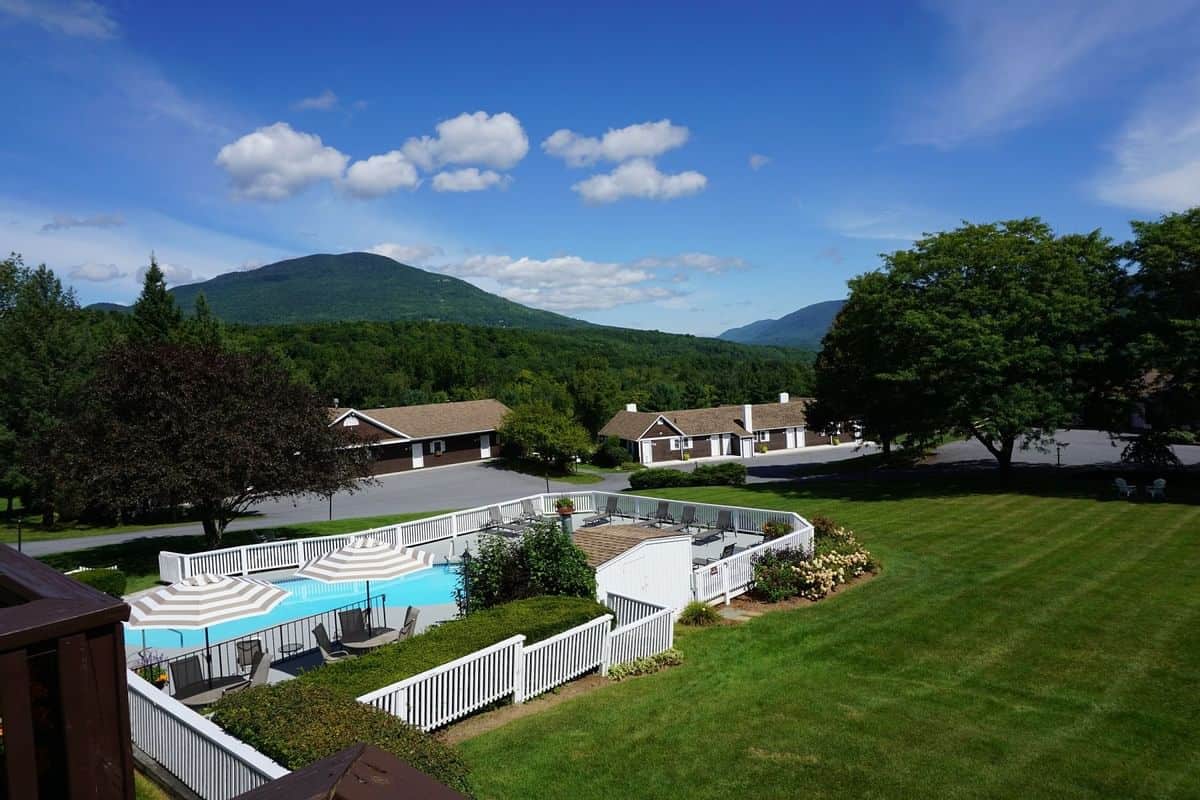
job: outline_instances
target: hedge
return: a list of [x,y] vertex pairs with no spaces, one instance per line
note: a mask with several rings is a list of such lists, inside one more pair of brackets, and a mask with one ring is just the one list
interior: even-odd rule
[[652,468],[640,470],[630,475],[630,485],[633,490],[675,487],[725,485],[739,486],[745,483],[747,471],[745,465],[737,462],[725,462],[717,464],[707,464],[697,465],[693,471],[689,472],[668,468]]
[[524,634],[528,645],[612,612],[595,600],[571,597],[540,597],[516,601],[473,613],[463,618],[443,623],[422,634],[396,644],[383,647],[364,655],[309,670],[283,685],[305,684],[325,687],[343,697],[352,699],[471,653],[518,634]]
[[121,570],[103,569],[89,569],[69,575],[74,579],[118,599],[122,598],[125,592],[127,583],[126,575]]
[[359,742],[369,743],[393,754],[460,793],[471,796],[467,767],[454,749],[387,713],[310,682],[292,681],[226,694],[215,707],[214,721],[228,732],[291,770],[297,770]]

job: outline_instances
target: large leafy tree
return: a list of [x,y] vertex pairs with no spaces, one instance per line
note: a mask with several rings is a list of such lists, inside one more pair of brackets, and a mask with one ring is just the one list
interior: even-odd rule
[[899,440],[918,445],[933,438],[943,421],[939,412],[936,388],[921,380],[915,369],[911,343],[901,332],[898,326],[908,302],[902,288],[886,274],[872,271],[850,281],[850,296],[822,341],[822,348],[815,361],[815,402],[810,403],[807,413],[809,426],[817,429],[853,418],[863,425],[865,438],[880,443],[885,461],[890,460],[894,444]]
[[266,356],[236,353],[212,346],[170,343],[116,347],[104,358],[90,389],[92,405],[79,426],[80,478],[94,503],[118,513],[186,503],[193,507],[201,519],[208,544],[218,546],[227,524],[254,504],[267,499],[357,490],[367,467],[368,449],[355,447],[342,427],[328,427],[328,411],[308,387],[297,382]]
[[86,317],[80,311],[74,295],[45,265],[28,269],[16,255],[0,263],[0,355],[6,367],[0,373],[0,445],[7,462],[0,475],[7,493],[20,492],[40,511],[44,527],[54,527],[61,503],[69,491],[67,452],[72,439],[71,428],[80,406],[82,388],[94,359],[95,345]]
[[516,457],[539,461],[565,469],[572,466],[576,457],[586,456],[592,449],[591,438],[585,429],[566,414],[545,403],[530,403],[513,408],[505,417],[497,434],[506,452]]
[[928,413],[947,427],[977,438],[1004,469],[1010,465],[1017,442],[1040,443],[1078,415],[1089,392],[1088,381],[1108,353],[1107,324],[1116,307],[1121,276],[1114,247],[1098,233],[1057,237],[1037,218],[989,224],[970,224],[916,241],[911,249],[885,256],[886,289],[896,298],[889,317],[874,328],[895,361],[894,372],[927,390]]

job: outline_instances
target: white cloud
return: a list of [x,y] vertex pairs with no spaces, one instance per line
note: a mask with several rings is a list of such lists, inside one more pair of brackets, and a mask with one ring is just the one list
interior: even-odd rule
[[280,122],[261,128],[221,148],[215,162],[227,171],[238,195],[251,199],[278,200],[286,198],[321,180],[340,178],[349,158],[334,148],[323,145],[319,136],[293,130],[287,123]]
[[945,225],[934,220],[942,219],[939,215],[923,210],[904,207],[869,208],[845,208],[830,213],[825,220],[826,226],[843,236],[852,239],[911,242],[921,238],[924,233],[941,229]]
[[95,39],[111,39],[119,34],[119,26],[105,7],[91,0],[69,0],[65,2],[56,2],[21,0],[0,0],[0,12],[20,20],[38,25],[47,31],[72,37]]
[[610,203],[625,197],[634,197],[663,200],[667,200],[694,194],[704,190],[707,184],[707,177],[696,171],[687,171],[676,174],[663,174],[649,159],[634,159],[619,166],[610,173],[597,174],[577,183],[572,187],[586,202],[594,204]]
[[329,111],[333,110],[338,106],[339,100],[336,94],[331,89],[326,89],[318,95],[312,97],[304,98],[292,105],[295,110],[306,110]]
[[440,192],[469,192],[485,190],[494,186],[505,186],[511,182],[511,177],[491,170],[481,171],[476,168],[472,167],[451,171],[441,172],[435,175],[433,181],[433,188]]
[[588,137],[566,129],[557,130],[541,143],[542,149],[550,156],[563,159],[569,166],[576,167],[591,165],[601,160],[620,162],[633,158],[652,158],[684,145],[688,141],[690,133],[687,127],[672,124],[668,118],[655,122],[646,122],[608,131],[601,137]]
[[479,164],[497,169],[510,169],[522,160],[528,152],[528,139],[518,119],[510,113],[503,112],[492,115],[479,111],[472,114],[464,113],[436,125],[437,137],[409,138],[403,146],[404,155],[427,171],[449,164]]
[[948,85],[927,93],[927,101],[908,103],[908,137],[915,142],[949,148],[974,138],[994,135],[1026,126],[1048,110],[1086,95],[1090,87],[1107,81],[1106,70],[1115,73],[1147,50],[1129,45],[1137,36],[1150,32],[1196,6],[1194,0],[1055,0],[1022,0],[1000,4],[963,0],[944,0],[933,5],[949,28],[953,76]]
[[406,265],[422,265],[430,259],[443,255],[443,249],[436,246],[424,244],[403,244],[388,242],[384,242],[369,248],[369,252],[385,256]]
[[673,290],[663,287],[617,287],[598,292],[589,286],[574,286],[549,290],[545,289],[526,289],[516,288],[503,290],[499,293],[507,299],[523,304],[553,311],[566,312],[609,309],[619,306],[667,299],[677,295]]
[[1200,76],[1188,84],[1172,85],[1155,94],[1127,124],[1113,147],[1114,162],[1094,183],[1096,192],[1101,199],[1114,205],[1150,211],[1180,211],[1200,204]]
[[354,162],[347,172],[344,184],[351,193],[359,197],[368,198],[378,197],[401,188],[414,189],[421,183],[416,167],[397,149],[384,154],[372,156],[365,160]]
[[[174,286],[188,283],[193,281],[194,277],[192,270],[188,267],[166,262],[159,261],[158,266],[164,276],[165,283],[169,286]],[[135,273],[137,282],[140,284],[144,281],[145,275],[148,270],[148,265],[142,265]]]
[[107,282],[124,277],[126,273],[121,270],[114,264],[105,264],[90,262],[71,268],[68,274],[71,279],[95,282]]
[[771,160],[768,156],[758,153],[754,153],[749,156],[748,162],[751,169],[757,171],[769,164]]
[[119,227],[125,223],[124,219],[120,215],[108,214],[99,214],[87,217],[75,217],[68,215],[55,215],[51,222],[42,225],[41,232],[51,232],[80,227],[103,228]]
[[690,252],[667,257],[648,257],[632,262],[631,266],[644,269],[661,269],[692,270],[710,274],[717,274],[731,270],[747,269],[748,265],[746,261],[739,257],[725,257],[699,252]]

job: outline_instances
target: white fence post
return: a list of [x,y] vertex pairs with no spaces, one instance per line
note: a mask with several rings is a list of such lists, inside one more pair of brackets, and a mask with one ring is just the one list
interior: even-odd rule
[[245,547],[241,547],[239,550],[241,569],[241,574],[244,576],[248,574],[247,555],[247,551]]
[[612,665],[611,661],[612,653],[612,631],[610,627],[603,639],[601,653],[600,676],[607,676],[609,669]]
[[513,650],[513,704],[522,704],[525,699],[525,650],[524,643],[526,636],[518,635],[519,642]]
[[730,594],[731,590],[730,585],[730,572],[728,564],[724,564],[720,567],[722,574],[722,582],[725,605],[729,605],[731,599]]

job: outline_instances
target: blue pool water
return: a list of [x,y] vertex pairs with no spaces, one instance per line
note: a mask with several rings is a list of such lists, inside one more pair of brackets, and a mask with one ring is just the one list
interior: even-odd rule
[[[362,582],[327,584],[308,579],[287,579],[274,582],[289,592],[288,596],[269,613],[213,626],[209,629],[211,643],[215,643],[276,625],[291,620],[315,614],[360,600],[365,600],[367,586]],[[451,566],[443,565],[393,580],[371,582],[371,598],[385,593],[387,606],[417,606],[450,603],[454,601],[453,593],[458,584],[458,576]],[[141,648],[145,633],[145,646],[153,648],[171,648],[204,646],[204,630],[126,629],[126,643]],[[403,620],[392,620],[389,616],[389,623],[398,623]]]

